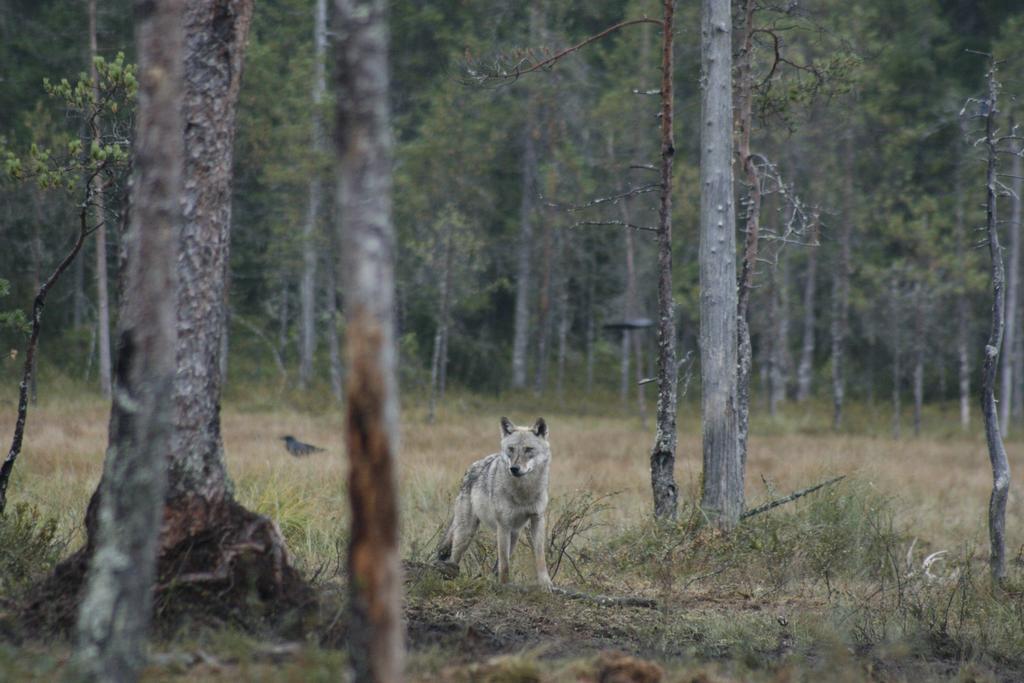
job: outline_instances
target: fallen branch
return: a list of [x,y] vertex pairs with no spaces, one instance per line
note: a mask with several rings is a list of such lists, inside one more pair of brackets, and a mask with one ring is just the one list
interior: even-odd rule
[[587,601],[603,607],[636,607],[652,609],[657,609],[657,602],[653,599],[630,596],[613,596],[587,593],[558,587],[554,587],[551,591],[555,594],[561,595],[569,599]]
[[794,492],[784,497],[769,502],[747,511],[742,514],[740,519],[746,519],[765,512],[795,500],[829,485],[836,483],[845,478],[846,475],[841,475],[817,484]]

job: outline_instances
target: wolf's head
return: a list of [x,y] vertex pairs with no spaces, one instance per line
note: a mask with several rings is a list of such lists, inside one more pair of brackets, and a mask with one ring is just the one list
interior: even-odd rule
[[547,426],[543,418],[539,418],[532,427],[517,427],[506,417],[501,417],[501,452],[511,474],[516,477],[521,477],[533,471],[538,470],[546,466],[550,459],[550,451]]

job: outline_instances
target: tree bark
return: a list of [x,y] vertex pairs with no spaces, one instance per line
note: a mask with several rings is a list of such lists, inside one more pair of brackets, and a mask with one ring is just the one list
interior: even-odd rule
[[[104,189],[102,179],[98,176],[94,176],[92,181],[94,185],[92,192],[97,226],[95,239],[96,255],[97,321],[98,333],[99,377],[103,396],[108,399],[111,397],[111,362],[110,327],[106,238],[107,232]],[[89,0],[88,5],[89,54],[90,77],[93,83],[92,92],[94,101],[99,101],[98,75],[95,63],[97,53],[96,0]],[[90,134],[93,140],[98,140],[100,136],[98,120],[94,117],[91,121]]]
[[675,456],[677,441],[677,385],[675,312],[672,281],[672,184],[674,149],[673,117],[674,113],[673,86],[673,35],[675,0],[663,0],[662,43],[660,182],[659,220],[657,233],[658,255],[658,304],[659,308],[657,338],[658,348],[658,391],[655,441],[650,455],[652,488],[655,517],[661,519],[676,519],[678,492],[674,477]]
[[551,227],[546,221],[542,229],[543,239],[541,248],[542,252],[542,269],[539,290],[537,333],[537,350],[534,380],[534,394],[539,395],[545,392],[548,362],[548,346],[551,324],[550,306],[552,283],[552,260]]
[[846,339],[849,327],[849,299],[851,260],[851,248],[853,225],[853,151],[852,140],[848,134],[845,140],[843,191],[843,207],[842,226],[838,245],[839,251],[836,266],[833,273],[833,291],[831,333],[832,341],[833,431],[841,430],[845,395],[845,365]]
[[800,358],[797,375],[797,402],[805,402],[810,398],[812,390],[815,342],[816,310],[815,305],[816,293],[817,264],[820,235],[820,213],[816,208],[812,216],[810,229],[811,245],[808,254],[806,277],[803,300],[803,332]]
[[712,523],[723,529],[731,528],[737,523],[744,507],[743,474],[744,462],[739,440],[737,378],[738,307],[735,255],[735,209],[733,201],[732,148],[732,90],[731,9],[729,0],[703,0],[702,35],[702,61],[705,84],[703,90],[701,124],[701,219],[700,252],[701,319],[700,328],[703,434],[703,489],[701,506]]
[[346,263],[342,271],[348,318],[346,334],[348,366],[346,446],[350,462],[348,486],[352,516],[348,558],[350,601],[349,658],[357,681],[400,681],[403,677],[403,628],[401,614],[401,582],[398,549],[398,504],[396,460],[398,444],[398,411],[393,310],[394,294],[394,235],[391,219],[391,148],[388,103],[387,29],[384,0],[335,0],[339,38],[337,45],[337,123],[338,199],[342,254]]
[[[1003,341],[1006,351],[1002,356],[1000,386],[1000,401],[999,405],[1001,430],[1004,435],[1009,435],[1014,393],[1014,352],[1016,345],[1018,303],[1020,272],[1020,258],[1021,222],[1019,193],[1012,199],[1011,219],[1008,225],[1009,240],[1008,275],[1006,298],[1006,307],[1005,336]],[[1014,155],[1012,181],[1018,191],[1021,187],[1021,157]],[[1008,122],[1011,131],[1014,126],[1012,114]]]
[[970,424],[970,356],[968,351],[970,307],[967,289],[966,258],[966,234],[964,162],[966,155],[962,149],[967,132],[965,124],[961,119],[961,132],[960,153],[957,159],[955,178],[955,218],[954,233],[956,248],[956,297],[958,380],[960,407],[960,423],[962,431],[968,431]]
[[166,454],[169,450],[173,423],[172,391],[175,369],[175,244],[182,217],[181,191],[184,160],[184,120],[181,109],[182,0],[136,2],[136,36],[140,87],[135,148],[131,230],[127,237],[128,261],[117,331],[118,347],[115,395],[111,411],[108,446],[97,518],[96,545],[79,611],[75,666],[88,680],[135,681],[146,663],[145,644],[149,627],[160,525],[166,478]]
[[314,170],[309,180],[307,213],[302,235],[303,245],[303,271],[300,288],[300,303],[301,307],[300,328],[301,343],[300,350],[299,386],[303,391],[308,387],[312,377],[316,343],[316,312],[317,232],[321,208],[322,179],[319,172],[318,156],[323,145],[323,126],[321,112],[322,102],[325,91],[325,60],[327,45],[327,19],[326,0],[316,0],[314,19],[314,70],[312,90],[312,121],[311,154],[314,161]]
[[450,293],[452,284],[453,230],[452,220],[446,222],[443,241],[444,245],[444,254],[442,264],[440,300],[439,299],[431,372],[431,392],[429,401],[427,421],[431,424],[434,420],[436,404],[442,392],[441,386],[447,348],[447,340],[449,323]]
[[570,233],[561,231],[557,234],[558,250],[557,297],[556,304],[558,321],[557,328],[556,385],[556,394],[559,399],[564,399],[565,374],[568,336],[572,320],[569,308],[569,285],[567,252],[572,253],[571,245],[565,244],[569,239]]
[[327,279],[326,300],[325,304],[327,317],[326,332],[329,356],[331,389],[335,402],[340,405],[343,399],[343,373],[338,330],[339,312],[337,292],[337,278],[336,249],[332,249],[327,261]]
[[[1007,349],[1012,355],[1012,372],[1013,384],[1011,417],[1018,420],[1024,417],[1024,346],[1021,303],[1019,278],[1018,280],[1014,322],[1013,346]],[[1011,213],[1010,230],[1017,236],[1018,242],[1021,238],[1022,222],[1022,203],[1024,203],[1024,161],[1021,157],[1024,146],[1018,141],[1014,147],[1015,152],[1013,156],[1011,171],[1012,181]],[[1020,265],[1018,255],[1018,273]],[[1014,126],[1011,120],[1011,131]]]
[[735,121],[738,165],[745,175],[747,186],[747,199],[745,227],[745,245],[737,296],[737,349],[736,398],[738,441],[741,479],[745,468],[749,428],[750,378],[752,366],[752,348],[749,327],[749,302],[758,255],[761,200],[760,179],[751,155],[750,143],[752,124],[753,79],[752,72],[753,46],[753,17],[756,5],[755,0],[746,0],[744,11],[744,24],[742,46],[740,50],[737,79],[738,89],[737,96],[738,104]]
[[915,437],[919,437],[921,432],[921,425],[924,391],[924,363],[926,347],[926,324],[927,316],[925,294],[920,283],[916,283],[914,294],[915,317],[914,326],[914,356],[913,389],[914,406],[913,423]]
[[892,373],[892,438],[897,439],[901,438],[901,424],[902,412],[901,401],[903,340],[902,327],[905,322],[902,317],[901,292],[897,278],[893,276],[889,290],[891,341],[893,350]]
[[771,309],[773,321],[772,329],[773,335],[772,344],[770,414],[773,417],[777,416],[778,406],[785,401],[789,376],[790,360],[788,352],[789,340],[788,270],[789,269],[784,252],[779,259],[778,271],[773,283],[773,301]]
[[996,375],[1005,325],[1004,267],[998,232],[997,209],[997,167],[998,153],[995,135],[999,85],[996,79],[996,66],[993,60],[988,73],[988,111],[984,143],[987,155],[986,180],[986,227],[991,265],[991,280],[993,296],[990,332],[984,355],[981,392],[981,404],[989,456],[993,475],[993,486],[989,504],[990,562],[991,575],[994,581],[1001,582],[1006,578],[1005,517],[1011,479],[1008,461],[998,421],[995,394]]

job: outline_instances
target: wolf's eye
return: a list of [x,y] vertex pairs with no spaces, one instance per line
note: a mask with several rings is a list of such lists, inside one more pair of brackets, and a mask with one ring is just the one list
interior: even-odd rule
[[525,448],[525,453],[527,457],[533,457],[534,453],[534,449],[530,447]]
[[514,448],[510,447],[509,446],[506,450],[507,455],[509,456],[513,456],[514,454]]

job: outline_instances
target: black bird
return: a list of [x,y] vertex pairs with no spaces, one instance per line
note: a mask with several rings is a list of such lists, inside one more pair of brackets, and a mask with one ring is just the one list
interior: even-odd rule
[[284,443],[289,454],[298,457],[306,456],[315,453],[324,451],[324,449],[316,446],[299,441],[290,435],[279,437]]

